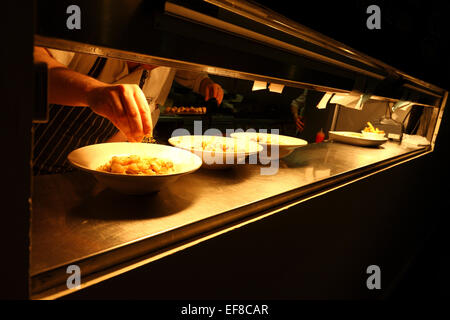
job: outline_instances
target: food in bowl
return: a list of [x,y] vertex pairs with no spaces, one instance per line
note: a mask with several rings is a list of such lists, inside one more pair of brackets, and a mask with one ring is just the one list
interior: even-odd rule
[[375,133],[384,134],[384,131],[380,130],[379,129],[374,127],[371,123],[372,122],[367,122],[367,128],[366,126],[363,130],[363,132],[370,132]]
[[307,141],[298,138],[287,136],[269,133],[247,132],[235,132],[231,133],[231,137],[236,138],[237,140],[258,142],[257,143],[263,146],[263,150],[259,154],[259,158],[264,162],[267,160],[281,159],[289,155],[296,149],[303,146],[307,146]]
[[[73,166],[91,174],[98,180],[100,184],[109,188],[125,194],[130,194],[139,195],[155,193],[178,180],[181,176],[193,173],[201,167],[202,161],[200,157],[188,151],[173,147],[159,144],[120,142],[114,143],[104,143],[91,145],[79,148],[73,151],[68,155],[68,159]],[[112,163],[113,157],[130,157],[134,155],[140,157],[140,161],[145,163],[145,159],[158,159],[155,161],[151,161],[151,164],[159,164],[161,159],[166,165],[159,168],[154,168],[159,174],[148,173],[150,174],[114,173],[98,169],[106,164]],[[128,160],[124,159],[118,160],[118,164],[123,164],[130,160],[136,164],[137,157]],[[166,174],[161,174],[170,165],[169,161],[173,164],[172,169],[168,169]]]
[[276,134],[269,133],[247,132],[236,132],[231,134],[231,137],[239,139],[248,140],[256,142],[260,144],[267,145],[275,145],[293,147],[298,147],[306,145],[307,143],[306,141],[298,138]]
[[137,155],[131,155],[127,156],[113,156],[109,162],[99,167],[98,170],[106,172],[122,174],[152,175],[170,174],[175,172],[173,162],[160,159],[156,158],[149,158],[141,157]]
[[192,107],[194,106],[188,107],[182,107],[184,106],[178,107],[174,106],[172,107],[167,107],[164,112],[170,114],[205,114],[207,110],[206,107]]
[[257,133],[254,138],[250,139],[252,140],[259,143],[270,144],[271,144],[272,140],[272,136],[270,135],[265,134],[265,135]]
[[[280,137],[281,136],[277,135],[272,136],[271,134],[263,133],[250,132],[248,133],[243,133],[248,140],[263,144],[269,144],[269,145],[273,143],[276,144],[280,144]],[[230,136],[235,137],[243,138],[245,137],[239,134],[241,133],[234,133]]]
[[171,141],[176,145],[194,151],[216,152],[225,153],[246,153],[257,150],[254,145],[253,145],[232,139],[224,137],[216,136],[192,136],[191,140],[189,137],[183,136],[178,139],[174,137]]
[[367,126],[361,131],[363,139],[364,138],[373,139],[377,139],[384,138],[385,134],[385,132],[384,131],[374,127],[370,122],[367,122]]
[[234,143],[235,141],[226,140],[214,137],[206,137],[200,141],[198,141],[198,145],[191,146],[191,149],[197,149],[201,148],[203,151],[222,152],[246,152],[246,149],[244,145],[238,143]]
[[255,155],[263,149],[263,147],[254,141],[243,141],[227,137],[219,136],[197,135],[188,135],[184,136],[177,136],[169,139],[170,144],[176,147],[187,150],[201,157],[204,167],[210,169],[215,169],[228,168],[238,164],[244,164],[246,158]]

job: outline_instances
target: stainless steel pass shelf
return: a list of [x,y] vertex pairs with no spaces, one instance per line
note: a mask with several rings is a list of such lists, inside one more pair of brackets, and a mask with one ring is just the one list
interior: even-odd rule
[[86,173],[74,172],[69,174],[38,176],[34,178],[32,229],[31,271],[32,293],[34,298],[46,298],[71,293],[66,288],[67,266],[77,264],[82,270],[84,285],[89,285],[156,259],[238,226],[277,212],[287,205],[304,200],[313,195],[328,190],[429,151],[425,148],[415,149],[406,149],[391,141],[378,148],[366,148],[331,142],[311,145],[298,149],[292,154],[279,162],[279,169],[275,175],[261,175],[261,165],[241,165],[225,171],[217,171],[201,169],[193,174],[182,177],[174,184],[154,195],[140,196],[121,195],[98,184],[95,179]]

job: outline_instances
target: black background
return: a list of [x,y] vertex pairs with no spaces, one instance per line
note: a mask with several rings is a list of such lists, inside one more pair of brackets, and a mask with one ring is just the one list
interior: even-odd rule
[[[410,75],[448,90],[450,89],[450,61],[449,54],[450,30],[449,26],[450,10],[450,2],[417,0],[411,1],[367,1],[363,0],[341,1],[274,1],[260,0],[258,2],[289,18],[372,57],[376,58]],[[446,186],[448,175],[447,147],[448,143],[448,110],[446,110],[436,143],[436,149],[432,156],[434,165],[427,170],[418,172],[417,179],[424,180],[431,176],[435,176],[428,191],[424,196],[435,200],[428,206],[428,210],[440,210],[441,214],[438,228],[430,239],[426,241],[423,251],[398,287],[393,299],[433,299],[448,296],[444,278],[448,257],[445,213],[447,206],[446,200],[448,193]],[[366,26],[366,21],[369,16],[366,12],[368,5],[377,4],[381,10],[381,29],[369,30]]]
[[[449,89],[449,78],[450,62],[448,49],[449,45],[449,29],[450,2],[446,1],[427,1],[423,0],[395,1],[374,1],[358,0],[336,1],[279,1],[259,0],[258,2],[289,18],[372,57],[376,58],[411,75],[446,89]],[[367,18],[371,15],[366,13],[367,7],[374,4],[379,6],[381,10],[381,29],[369,30],[366,26]]]
[[[446,89],[450,89],[449,73],[450,65],[448,46],[450,33],[448,29],[450,13],[450,1],[367,1],[363,0],[339,1],[277,1],[259,0],[258,2],[302,24],[393,66],[411,75]],[[435,177],[434,182],[427,191],[424,197],[430,197],[430,210],[438,210],[442,211],[439,228],[427,242],[421,255],[400,286],[395,298],[419,298],[444,296],[446,288],[439,280],[447,277],[445,268],[448,264],[447,229],[444,219],[448,194],[446,186],[439,186],[447,181],[448,169],[446,150],[448,143],[448,110],[446,111],[436,145],[436,149],[432,156],[434,165],[425,172],[419,172],[416,179],[424,179],[428,176]],[[27,79],[31,70],[29,63],[7,63],[20,51],[31,62],[31,50],[25,52],[27,41],[31,44],[32,36],[29,32],[31,28],[31,9],[19,10],[20,4],[8,3],[1,26],[4,43],[2,47],[2,60],[9,69],[4,74],[21,76],[24,84],[30,83]],[[373,3],[381,8],[381,30],[370,30],[366,29],[367,7]],[[8,224],[6,228],[15,232],[3,233],[2,243],[9,248],[8,243],[19,241],[27,231],[19,232],[15,225]],[[18,184],[17,175],[6,176],[7,185],[14,186],[9,193],[4,194],[5,198],[18,197],[14,192],[25,186]],[[3,283],[4,288],[18,287],[15,277],[6,276]],[[5,251],[5,256],[18,261],[24,258],[16,252]],[[9,85],[13,79],[4,76],[2,80],[2,88],[12,90]],[[5,139],[12,142],[6,148],[10,150],[20,149],[16,139]],[[3,276],[17,267],[4,264]],[[21,97],[29,97],[24,90],[32,91],[27,87],[20,87]],[[5,292],[8,298],[15,298],[14,292]],[[23,167],[18,156],[17,168]],[[14,116],[4,118],[5,123]],[[13,105],[6,101],[5,106]],[[7,46],[15,50],[6,50]],[[11,239],[11,233],[17,236]],[[23,295],[22,288],[18,295]],[[16,57],[17,62],[22,57]],[[22,287],[27,287],[25,282]]]

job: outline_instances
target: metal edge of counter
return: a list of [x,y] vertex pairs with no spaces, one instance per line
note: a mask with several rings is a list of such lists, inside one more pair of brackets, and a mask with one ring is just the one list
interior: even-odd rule
[[433,119],[429,122],[435,125],[429,130],[427,134],[427,138],[431,141],[431,146],[433,151],[434,150],[436,141],[441,124],[444,113],[444,111],[448,101],[448,91],[445,91],[440,105],[439,110],[438,112],[435,112]]
[[76,263],[83,271],[83,281],[79,288],[68,289],[66,284],[67,276],[66,270],[67,266],[75,262],[70,262],[50,270],[31,276],[31,300],[50,300],[57,299],[109,279],[177,252],[245,225],[259,220],[274,214],[279,213],[290,207],[383,171],[431,153],[432,149],[427,147],[411,151],[407,153],[357,169],[342,173],[330,178],[308,185],[290,191],[237,209],[231,210],[195,223],[115,248],[78,261]]

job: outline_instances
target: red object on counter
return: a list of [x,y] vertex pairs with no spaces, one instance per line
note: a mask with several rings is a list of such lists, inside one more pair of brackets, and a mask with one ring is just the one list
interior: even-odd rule
[[320,130],[316,135],[316,137],[315,142],[318,143],[323,142],[325,138],[325,135],[322,129],[320,129]]

